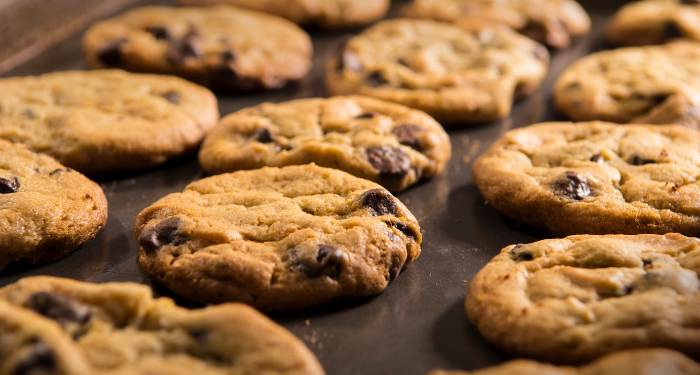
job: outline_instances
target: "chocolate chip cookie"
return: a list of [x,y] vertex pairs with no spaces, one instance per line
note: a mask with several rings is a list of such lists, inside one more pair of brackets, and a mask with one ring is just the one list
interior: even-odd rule
[[99,285],[52,277],[41,276],[25,278],[0,290],[0,334],[3,344],[0,348],[0,374],[63,374],[78,375],[109,374],[120,375],[187,374],[218,375],[223,374],[320,375],[324,373],[318,361],[303,343],[287,331],[250,307],[240,304],[227,304],[195,310],[189,310],[178,307],[168,298],[154,299],[148,286],[131,283],[108,283]]
[[34,77],[23,77],[0,79],[0,138],[23,143],[36,150],[51,155],[64,165],[89,175],[139,170],[160,164],[171,158],[196,150],[206,131],[215,125],[219,115],[216,98],[209,90],[175,77],[135,74],[114,70],[99,71],[77,71],[52,73]]
[[682,354],[672,350],[656,348],[654,349],[641,349],[622,351],[607,355],[589,364],[578,368],[570,367],[560,367],[529,360],[513,360],[500,365],[471,372],[457,371],[448,371],[436,370],[427,375],[559,375],[639,375],[643,374],[674,375],[695,375],[700,374],[700,365]]
[[700,43],[680,41],[662,46],[630,47],[596,53],[583,58],[566,69],[556,82],[554,90],[555,105],[558,109],[575,121],[602,120],[621,123],[680,124],[696,129],[700,129],[700,50]]
[[267,0],[263,1],[255,0],[178,0],[179,5],[198,6],[211,5],[220,3],[234,5],[280,16],[300,25],[316,28],[333,29],[361,26],[383,18],[386,14],[390,4],[390,0],[320,0],[316,1],[294,0]]
[[663,347],[677,350],[697,360],[700,356],[700,278],[700,240],[676,234],[662,235],[612,235],[600,236],[582,235],[507,246],[472,279],[466,301],[466,310],[470,320],[491,344],[511,355],[560,364],[581,364],[615,351],[636,348]]
[[545,47],[515,32],[506,26],[481,19],[466,19],[453,24],[442,23],[429,20],[397,19],[382,22],[366,30],[346,43],[337,57],[328,62],[326,72],[326,86],[331,95],[361,94],[391,101],[424,111],[442,123],[479,123],[505,117],[510,113],[513,98],[528,94],[538,88],[547,71],[549,55]]
[[425,113],[396,104],[360,96],[325,99],[304,99],[278,104],[266,103],[234,113],[224,118],[207,136],[200,151],[200,163],[207,172],[215,174],[263,167],[315,163],[321,166],[343,170],[356,176],[375,181],[391,191],[400,191],[424,178],[430,178],[441,172],[451,155],[450,139],[441,126]]
[[563,48],[568,46],[572,38],[587,34],[590,30],[591,22],[583,8],[574,0],[419,0],[415,0],[404,8],[404,15],[416,18],[430,18],[442,21],[453,21],[466,16],[475,16],[504,23],[521,33],[545,45],[556,48]]
[[659,44],[669,40],[682,38],[696,41],[700,41],[700,0],[645,0],[630,3],[622,7],[613,17],[610,21],[606,33],[606,38],[610,43],[618,45],[638,45]]
[[208,87],[218,93],[225,93],[280,88],[290,81],[298,80],[306,75],[311,66],[312,45],[309,36],[296,25],[279,17],[258,12],[224,5],[204,8],[143,7],[130,11],[111,19],[96,23],[84,35],[83,44],[89,65],[93,68],[119,68],[136,72],[146,72],[177,75]]
[[505,215],[521,223],[547,231],[557,236],[576,234],[627,234],[676,232],[691,236],[700,236],[700,182],[700,133],[680,126],[624,125],[594,122],[590,123],[557,123],[541,124],[509,131],[473,163],[472,173],[475,183],[488,203]]
[[422,237],[417,221],[401,202],[375,183],[355,177],[341,171],[311,165],[243,171],[211,177],[190,184],[184,192],[166,196],[141,212],[136,219],[135,235],[141,245],[139,261],[146,273],[175,292],[194,300],[206,303],[233,301],[245,302],[261,310],[290,310],[324,304],[341,298],[364,296],[379,293],[419,256]]
[[0,271],[10,263],[23,259],[36,263],[55,260],[64,256],[95,236],[104,226],[107,220],[107,201],[101,188],[81,174],[56,162],[53,158],[40,154],[22,145],[0,140]]

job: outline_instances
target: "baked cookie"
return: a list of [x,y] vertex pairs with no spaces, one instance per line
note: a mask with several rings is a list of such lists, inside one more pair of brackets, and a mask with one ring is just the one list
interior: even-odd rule
[[228,304],[196,310],[189,310],[178,307],[168,298],[154,299],[148,286],[131,283],[90,284],[67,279],[42,276],[25,278],[0,290],[0,334],[3,344],[0,348],[0,374],[141,375],[169,374],[176,375],[196,374],[207,375],[235,374],[306,375],[320,375],[324,373],[317,360],[304,344],[290,333],[250,307],[240,304]]
[[625,125],[595,122],[591,123],[547,123],[509,131],[473,163],[472,172],[475,183],[487,202],[503,214],[517,221],[549,232],[556,236],[575,234],[627,234],[676,232],[691,236],[700,236],[700,133],[679,126]]
[[211,5],[220,3],[234,5],[280,16],[300,25],[316,28],[333,29],[362,26],[383,18],[386,14],[390,5],[390,0],[318,0],[312,1],[302,0],[179,0],[178,4],[190,6],[200,6]]
[[597,236],[583,235],[507,246],[472,279],[466,301],[466,310],[470,320],[491,344],[511,355],[562,364],[581,364],[615,351],[637,348],[663,347],[677,350],[697,360],[700,356],[700,278],[700,240],[676,234],[662,235],[615,235]]
[[646,0],[633,2],[624,6],[613,16],[608,25],[606,33],[606,38],[610,43],[618,45],[638,45],[659,44],[672,39],[682,38],[700,41],[700,0]]
[[501,365],[470,372],[436,370],[427,375],[559,375],[653,375],[695,375],[700,374],[700,365],[682,354],[672,350],[656,348],[654,349],[640,349],[617,352],[607,355],[589,364],[578,368],[570,367],[560,367],[529,360],[513,360]]
[[279,17],[244,9],[221,5],[204,8],[143,7],[132,10],[116,17],[95,24],[84,34],[83,43],[89,66],[93,68],[119,68],[136,72],[146,72],[177,75],[208,87],[218,93],[225,93],[280,88],[289,82],[303,78],[311,67],[312,46],[309,36],[296,25]]
[[509,116],[514,97],[526,95],[537,89],[547,72],[549,55],[545,47],[515,32],[506,26],[481,19],[462,20],[454,24],[442,23],[429,20],[398,19],[381,22],[348,41],[338,57],[328,61],[326,72],[326,85],[330,95],[361,94],[399,103],[426,112],[440,122],[478,123]]
[[622,123],[679,124],[700,130],[700,47],[700,43],[680,41],[661,46],[632,47],[600,52],[585,57],[568,67],[556,82],[554,90],[555,106],[574,121],[602,120]]
[[453,21],[466,16],[480,17],[504,23],[521,33],[533,39],[550,47],[563,48],[568,46],[572,38],[587,34],[590,30],[591,24],[590,19],[582,7],[574,0],[419,0],[415,0],[403,9],[404,16],[418,18],[430,18],[442,21]]
[[173,157],[196,150],[206,131],[215,125],[219,115],[216,98],[206,89],[175,77],[135,74],[114,70],[99,71],[80,71],[51,73],[35,77],[24,77],[0,79],[0,138],[23,143],[38,151],[49,154],[66,166],[91,175],[138,170],[158,165]]
[[108,214],[106,197],[99,186],[79,173],[58,163],[51,157],[39,154],[22,145],[0,140],[0,271],[10,263],[24,258],[34,263],[56,260],[64,256],[95,236],[105,225]]
[[225,117],[207,136],[200,151],[200,163],[207,172],[215,174],[245,169],[313,163],[326,167],[335,168],[378,183],[392,191],[400,191],[424,178],[431,178],[442,171],[451,155],[450,139],[441,126],[426,114],[400,105],[361,96],[351,96],[326,99],[304,99],[278,104],[266,103],[240,111]]
[[311,165],[280,168],[265,168],[210,177],[190,184],[184,192],[168,195],[141,212],[136,218],[135,235],[141,245],[139,261],[146,273],[175,292],[194,300],[206,303],[237,301],[248,303],[261,310],[292,310],[325,303],[342,298],[365,296],[381,292],[404,268],[415,260],[420,252],[421,234],[417,221],[401,202],[375,183],[355,177],[341,171]]

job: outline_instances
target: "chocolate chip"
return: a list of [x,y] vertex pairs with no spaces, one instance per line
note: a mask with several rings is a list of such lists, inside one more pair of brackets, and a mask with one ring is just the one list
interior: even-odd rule
[[577,89],[581,86],[579,82],[572,82],[566,86],[566,89]]
[[371,87],[377,87],[383,84],[388,82],[384,77],[381,71],[375,71],[367,75],[366,79],[365,79],[367,84]]
[[518,259],[524,261],[530,261],[534,259],[532,253],[525,251],[523,252],[518,253]]
[[122,65],[123,59],[121,53],[121,46],[128,41],[125,39],[120,39],[112,42],[104,46],[100,51],[98,55],[98,59],[104,64],[108,67],[116,67]]
[[379,171],[379,177],[386,179],[400,179],[404,178],[411,168],[411,162],[407,155],[402,151],[398,149],[385,146],[380,147],[367,148],[366,152],[368,160],[373,167]]
[[11,180],[3,178],[0,178],[0,194],[5,194],[14,193],[18,191],[20,186],[20,184],[16,176]]
[[590,161],[601,164],[603,164],[605,161],[604,157],[600,154],[596,154],[590,158]]
[[203,55],[203,50],[197,38],[197,34],[191,31],[181,39],[177,40],[173,40],[170,44],[170,47],[166,53],[166,56],[171,63],[176,64],[182,64],[186,59],[199,57]]
[[681,38],[683,37],[683,33],[681,29],[677,23],[672,21],[669,21],[664,24],[663,29],[663,34],[665,39],[672,39]]
[[416,125],[410,124],[406,124],[404,125],[400,125],[394,128],[392,132],[397,138],[400,143],[408,146],[419,151],[423,150],[422,149],[418,140],[416,137],[417,134],[424,131],[424,129]]
[[187,241],[186,236],[177,234],[178,229],[181,223],[181,219],[177,217],[171,217],[160,222],[154,226],[147,228],[141,235],[138,242],[148,253],[170,244],[175,245],[179,245]]
[[534,51],[533,50],[533,55],[538,59],[545,62],[549,60],[549,53],[547,49],[547,48],[542,45],[538,44]]
[[235,56],[233,52],[231,51],[224,51],[223,53],[222,51],[220,55],[223,62],[229,62],[235,59]]
[[410,68],[410,66],[406,60],[402,58],[400,58],[397,60],[397,64],[398,62],[399,64]]
[[10,373],[13,375],[27,375],[41,373],[53,373],[56,369],[56,360],[54,352],[47,344],[42,341],[36,341],[28,352],[23,355],[12,372]]
[[210,74],[208,85],[215,93],[230,93],[244,91],[252,91],[261,89],[263,86],[260,81],[244,77],[239,77],[236,71],[230,65],[222,65],[213,70]]
[[385,223],[388,223],[386,224],[397,229],[403,233],[408,237],[412,238],[414,240],[418,237],[411,227],[404,222],[398,221],[390,221]]
[[369,112],[365,112],[355,117],[355,119],[370,119],[375,117],[378,113],[374,111],[367,111]]
[[334,246],[326,244],[319,244],[316,256],[312,259],[305,258],[295,254],[291,256],[292,260],[292,268],[306,275],[311,278],[316,278],[325,275],[335,279],[339,276],[343,263],[347,262],[348,256],[344,251]]
[[168,40],[172,38],[172,36],[170,30],[165,27],[161,26],[150,26],[146,28],[146,31],[153,35],[156,39],[161,40]]
[[29,108],[26,109],[22,112],[25,117],[30,119],[34,119],[36,116],[33,110]]
[[257,128],[252,134],[252,138],[261,143],[270,143],[274,141],[274,136],[269,129],[262,127],[261,128]]
[[564,195],[575,200],[581,200],[585,197],[590,195],[591,191],[586,178],[583,176],[573,171],[568,171],[564,173],[564,178],[554,183],[554,188]]
[[196,341],[202,344],[206,344],[208,340],[209,336],[209,331],[202,329],[189,329],[188,331],[189,335],[193,337]]
[[629,164],[638,166],[641,165],[656,163],[656,161],[651,159],[644,158],[636,154],[631,157]]
[[633,293],[634,289],[634,287],[632,286],[625,286],[622,291],[623,295],[629,295]]
[[180,93],[174,91],[170,91],[162,95],[162,97],[168,101],[173,104],[179,104],[181,97]]
[[63,172],[70,172],[73,170],[69,168],[59,168],[54,170],[50,172],[49,171],[49,176],[53,176],[56,174]]
[[365,192],[358,198],[364,207],[367,207],[372,216],[376,216],[391,215],[396,217],[397,211],[396,212],[397,207],[393,197],[389,192],[383,189],[373,189]]
[[26,307],[40,314],[57,321],[63,325],[67,323],[74,323],[83,324],[89,321],[92,315],[91,311],[89,306],[72,298],[63,295],[47,292],[38,292],[30,296],[26,303]]

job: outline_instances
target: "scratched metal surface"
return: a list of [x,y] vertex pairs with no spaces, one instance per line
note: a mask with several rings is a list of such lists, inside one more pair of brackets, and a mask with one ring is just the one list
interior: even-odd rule
[[[270,316],[303,339],[320,360],[328,374],[387,374],[419,375],[435,368],[470,370],[502,362],[509,358],[488,345],[466,318],[463,303],[469,280],[502,248],[510,244],[531,242],[545,238],[545,234],[523,227],[517,228],[486,204],[473,184],[470,172],[471,162],[506,131],[541,121],[562,120],[552,107],[551,88],[556,77],[571,62],[582,56],[605,47],[601,37],[605,22],[623,1],[582,0],[593,20],[593,31],[588,37],[578,40],[569,48],[554,53],[549,74],[539,91],[527,98],[516,102],[509,118],[473,128],[448,128],[454,154],[445,172],[441,176],[413,187],[397,195],[416,216],[424,233],[421,257],[382,293],[371,297],[336,302],[327,306]],[[188,156],[155,169],[98,180],[109,199],[109,219],[105,228],[92,240],[70,255],[58,261],[36,267],[22,263],[12,265],[0,274],[0,287],[29,275],[52,275],[93,282],[130,281],[151,285],[156,295],[174,297],[181,305],[192,307],[197,305],[179,298],[161,286],[153,285],[137,264],[138,245],[133,234],[134,217],[143,209],[167,194],[180,191],[189,183],[204,177],[194,156]],[[300,98],[325,95],[322,83],[324,62],[337,51],[338,45],[349,32],[311,32],[315,48],[314,67],[309,77],[294,85],[275,92],[219,98],[222,115],[265,101],[278,102]],[[37,74],[57,70],[86,69],[80,48],[79,34],[9,73],[13,75]],[[169,1],[140,1],[139,4],[169,4]],[[392,9],[392,15],[402,3],[398,2]]]

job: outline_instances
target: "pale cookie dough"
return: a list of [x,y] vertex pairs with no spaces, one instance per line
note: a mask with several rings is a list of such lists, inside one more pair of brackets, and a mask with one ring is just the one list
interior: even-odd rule
[[340,171],[313,165],[267,168],[215,176],[192,183],[183,192],[166,196],[141,212],[136,219],[135,235],[140,244],[140,264],[146,273],[175,292],[197,301],[208,303],[231,301],[244,302],[262,310],[292,310],[327,303],[341,298],[365,296],[380,292],[420,255],[421,232],[417,221],[401,202],[375,183],[355,177]]
[[611,43],[617,45],[638,45],[659,44],[669,40],[682,38],[700,42],[700,2],[696,0],[647,0],[632,2],[622,7],[609,22],[606,33],[606,39]]

